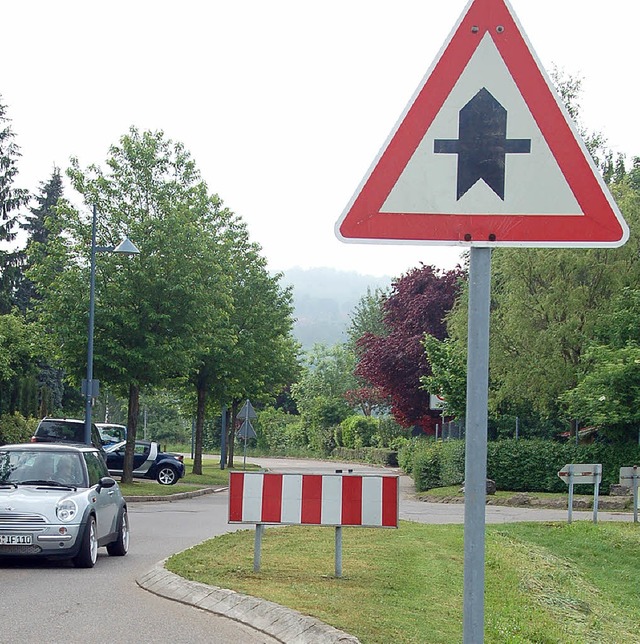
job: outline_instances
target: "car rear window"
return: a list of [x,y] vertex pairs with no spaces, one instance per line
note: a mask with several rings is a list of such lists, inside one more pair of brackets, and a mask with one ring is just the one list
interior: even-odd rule
[[54,439],[82,443],[84,440],[84,426],[79,423],[68,423],[63,421],[47,420],[42,420],[36,432],[37,436],[44,438]]

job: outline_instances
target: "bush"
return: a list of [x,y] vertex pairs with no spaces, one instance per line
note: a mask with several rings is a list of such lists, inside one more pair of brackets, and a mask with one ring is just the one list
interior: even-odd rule
[[21,443],[28,442],[34,433],[39,420],[32,418],[26,419],[18,412],[11,414],[5,414],[0,417],[0,444]]
[[340,424],[339,430],[336,434],[336,441],[340,436],[341,440],[338,445],[354,449],[354,448],[369,447],[373,445],[373,438],[377,431],[378,427],[378,421],[374,418],[358,415],[353,415],[343,420]]
[[441,486],[447,486],[460,485],[464,482],[465,476],[465,444],[464,440],[452,440],[442,442],[440,461],[440,466]]
[[307,447],[307,436],[300,417],[274,408],[267,408],[259,413],[255,425],[258,448],[267,450],[274,453],[284,453],[291,449]]
[[413,477],[415,482],[416,491],[421,492],[433,488],[442,486],[441,469],[441,456],[443,443],[432,440],[423,440],[414,452],[412,466]]
[[393,417],[388,416],[378,418],[378,425],[375,436],[372,438],[378,446],[390,448],[397,450],[398,443],[402,444],[411,437],[411,429],[403,427],[396,422]]
[[326,456],[330,455],[336,446],[335,438],[336,428],[334,427],[315,426],[307,430],[310,449],[315,453],[322,456]]

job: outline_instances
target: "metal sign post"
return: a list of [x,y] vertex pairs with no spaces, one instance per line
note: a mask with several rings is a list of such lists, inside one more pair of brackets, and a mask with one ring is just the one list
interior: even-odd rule
[[483,643],[484,623],[484,564],[487,442],[489,336],[490,292],[490,271],[491,249],[472,247],[470,252],[468,324],[467,391],[465,455],[464,584],[463,644]]
[[620,485],[628,486],[631,484],[633,492],[634,523],[638,523],[638,481],[640,474],[638,471],[638,466],[635,465],[630,467],[620,467],[619,478]]

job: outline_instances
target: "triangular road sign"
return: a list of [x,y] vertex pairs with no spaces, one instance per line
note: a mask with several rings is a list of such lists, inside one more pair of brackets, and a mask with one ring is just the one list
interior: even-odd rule
[[256,438],[257,436],[252,424],[247,418],[243,422],[240,428],[237,433],[237,437],[247,440],[251,438]]
[[254,408],[249,399],[247,399],[245,403],[241,409],[238,413],[238,419],[256,419],[257,415]]
[[451,34],[336,226],[337,237],[348,242],[422,243],[473,246],[613,247],[623,245],[629,236],[628,228],[600,175],[506,0],[471,0]]

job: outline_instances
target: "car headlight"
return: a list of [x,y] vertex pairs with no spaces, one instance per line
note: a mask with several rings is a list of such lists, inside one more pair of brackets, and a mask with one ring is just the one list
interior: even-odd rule
[[64,522],[68,522],[74,519],[78,512],[78,508],[76,503],[73,500],[67,499],[59,502],[56,507],[56,514],[59,520]]

